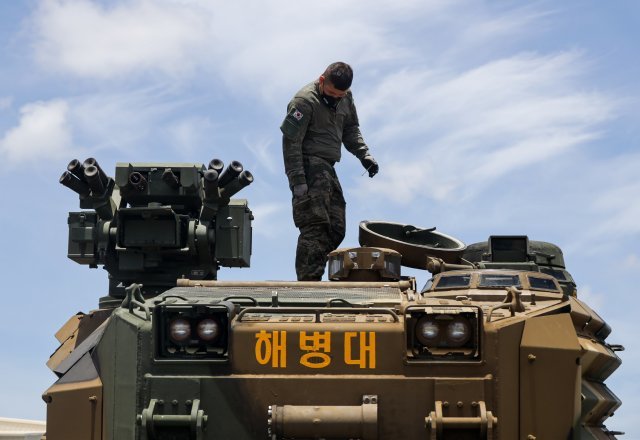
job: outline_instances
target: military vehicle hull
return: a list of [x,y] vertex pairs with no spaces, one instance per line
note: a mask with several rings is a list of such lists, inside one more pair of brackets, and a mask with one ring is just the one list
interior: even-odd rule
[[[154,438],[215,439],[313,438],[414,439],[614,438],[601,423],[621,404],[602,382],[621,364],[619,358],[607,345],[597,342],[594,335],[606,325],[583,303],[559,293],[537,292],[536,304],[513,316],[498,309],[487,320],[488,305],[505,296],[501,290],[466,291],[467,296],[482,295],[482,301],[456,300],[461,291],[438,290],[434,298],[388,283],[371,283],[367,286],[336,288],[329,282],[314,287],[260,283],[250,286],[212,281],[205,287],[184,287],[172,289],[150,301],[150,315],[139,308],[117,308],[93,334],[103,332],[84,356],[89,355],[96,373],[77,383],[73,367],[63,375],[72,381],[73,391],[59,383],[44,394],[49,400],[48,439],[150,439]],[[230,315],[227,344],[219,358],[175,357],[163,350],[166,321],[159,318],[164,313],[188,315],[187,310],[213,306],[228,297],[241,306],[225,309]],[[442,313],[465,311],[478,317],[473,354],[424,357],[415,351],[412,326],[426,310]],[[84,432],[61,417],[71,410],[84,421]],[[326,306],[326,300],[349,297],[350,307]],[[247,304],[241,297],[255,297],[257,304]],[[269,296],[279,291],[277,307]]]
[[[604,382],[620,366],[619,347],[606,342],[611,327],[582,301],[557,246],[519,236],[495,236],[467,247],[460,241],[430,229],[383,222],[362,222],[360,229],[360,247],[336,250],[329,255],[329,282],[256,281],[238,282],[215,280],[219,265],[245,267],[249,264],[252,216],[245,201],[226,198],[253,180],[235,161],[225,174],[221,161],[212,160],[208,168],[192,164],[118,164],[115,181],[104,176],[100,180],[96,160],[86,161],[85,182],[75,160],[61,180],[79,194],[82,207],[95,209],[69,214],[69,257],[82,264],[104,265],[110,276],[110,289],[97,311],[73,316],[56,335],[60,345],[47,364],[59,378],[42,396],[47,405],[47,440],[161,440],[348,439],[379,440],[404,439],[455,440],[615,439],[618,433],[603,425],[621,403]],[[434,276],[419,290],[415,279],[401,276],[400,263],[429,270]]]

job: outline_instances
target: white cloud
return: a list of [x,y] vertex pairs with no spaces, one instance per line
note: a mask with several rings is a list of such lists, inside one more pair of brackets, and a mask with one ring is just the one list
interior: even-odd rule
[[85,77],[106,78],[143,71],[160,71],[173,74],[192,67],[196,64],[198,52],[206,41],[206,25],[197,8],[185,8],[174,2],[145,0],[123,2],[111,7],[106,7],[87,0],[44,0],[33,19],[37,34],[36,54],[38,59],[44,66]]
[[[280,96],[292,93],[291,84],[300,84],[300,78],[312,79],[318,76],[326,65],[339,59],[347,61],[355,67],[359,78],[373,78],[377,81],[388,70],[395,71],[398,65],[411,65],[431,62],[451,46],[467,46],[467,41],[455,38],[463,29],[493,21],[492,30],[485,29],[474,36],[474,46],[507,31],[523,31],[516,24],[533,21],[532,13],[525,10],[489,17],[479,12],[472,1],[460,0],[444,2],[433,0],[411,0],[400,2],[389,0],[356,0],[347,2],[336,0],[324,1],[319,11],[318,6],[311,3],[298,4],[294,7],[286,0],[275,1],[245,0],[221,5],[205,1],[190,1],[210,10],[211,24],[211,62],[228,87],[240,92],[257,94],[269,102]],[[320,11],[337,11],[328,18]],[[443,33],[448,43],[444,48],[442,42]]]
[[[614,116],[615,102],[604,94],[582,92],[571,80],[584,72],[584,64],[578,53],[561,53],[549,56],[523,54],[491,62],[461,73],[437,72],[425,69],[399,72],[384,79],[366,95],[360,106],[361,119],[376,128],[366,135],[374,147],[373,154],[380,157],[382,179],[376,179],[375,190],[389,199],[408,204],[416,197],[440,199],[472,195],[499,178],[525,166],[532,166],[599,137],[602,123]],[[398,158],[395,145],[400,145],[403,151],[402,159]]]
[[564,191],[560,200],[561,208],[576,212],[565,220],[570,226],[572,241],[566,248],[573,253],[600,257],[604,255],[628,268],[634,268],[635,251],[640,239],[640,207],[637,202],[640,198],[640,185],[637,171],[640,167],[640,153],[627,153],[616,156],[599,158],[585,163],[579,160],[567,167],[565,174],[571,176],[569,188]]
[[254,219],[252,222],[253,231],[257,234],[267,238],[272,239],[283,235],[286,231],[290,231],[291,227],[284,219],[286,215],[287,219],[291,208],[287,205],[279,203],[261,203],[256,204],[252,204],[251,209],[254,215]]
[[[531,8],[502,11],[490,11],[472,1],[407,0],[399,3],[391,0],[355,0],[349,2],[326,0],[319,11],[317,5],[309,3],[292,5],[287,0],[263,1],[212,2],[208,0],[117,0],[106,6],[90,0],[40,0],[40,6],[32,18],[35,54],[44,67],[83,77],[102,79],[142,73],[156,81],[158,72],[171,75],[206,73],[217,86],[220,79],[236,93],[257,95],[269,102],[284,93],[291,94],[291,84],[298,84],[301,78],[315,78],[329,62],[344,59],[361,69],[358,74],[379,77],[381,67],[396,70],[395,61],[412,65],[418,60],[434,60],[444,52],[454,51],[457,55],[490,41],[503,45],[505,35],[524,34],[522,30],[545,14]],[[322,11],[337,11],[327,18]],[[444,47],[441,43],[444,33],[448,42]]]
[[[133,148],[140,152],[145,147],[151,147],[150,143],[160,142],[155,138],[170,138],[173,142],[184,141],[186,117],[179,118],[175,116],[176,110],[187,103],[188,99],[175,97],[170,89],[163,87],[151,87],[145,89],[131,90],[124,92],[99,93],[75,97],[71,102],[71,119],[75,132],[94,150],[113,150],[119,153],[131,153]],[[176,118],[176,122],[171,121],[172,116]],[[194,120],[190,120],[192,128]]]
[[210,118],[201,116],[194,116],[181,119],[171,124],[167,129],[169,135],[171,140],[170,144],[172,148],[180,152],[181,155],[194,157],[202,151],[212,150],[213,146],[212,143],[214,124]]
[[266,168],[269,173],[274,174],[281,171],[281,152],[279,151],[280,145],[275,148],[272,141],[265,139],[250,141],[245,138],[244,143],[246,147],[252,154],[256,163]]
[[[33,20],[36,58],[46,67],[88,78],[121,77],[128,74],[161,72],[174,75],[204,67],[208,72],[219,75],[238,91],[251,85],[252,92],[261,83],[260,93],[266,97],[279,87],[287,88],[291,80],[299,80],[300,72],[318,75],[322,67],[336,57],[345,57],[355,61],[395,59],[404,51],[387,38],[385,20],[405,18],[415,11],[425,14],[444,8],[437,2],[422,3],[414,0],[398,7],[387,0],[376,0],[377,6],[361,1],[349,2],[328,1],[322,5],[327,10],[341,10],[329,20],[310,18],[311,9],[315,12],[315,6],[292,6],[287,1],[265,2],[252,0],[235,2],[127,0],[104,6],[88,0],[42,0]],[[378,6],[389,10],[383,17],[373,12]],[[275,66],[289,66],[285,70]]]
[[528,29],[535,23],[539,22],[541,18],[548,16],[549,12],[538,10],[530,6],[523,7],[512,11],[507,11],[501,14],[490,14],[473,22],[461,33],[459,38],[467,44],[472,45],[491,39],[511,37],[520,33],[522,29]]
[[440,46],[439,53],[435,55],[441,65],[446,61],[453,61],[459,63],[464,60],[472,64],[482,57],[495,56],[504,46],[512,46],[517,42],[521,43],[532,35],[543,34],[548,30],[549,17],[553,15],[554,11],[542,8],[541,4],[528,4],[521,6],[496,3],[488,7],[477,2],[468,2],[451,9],[446,21],[447,37],[447,44]]
[[0,141],[0,153],[9,163],[16,164],[36,159],[40,162],[44,159],[61,156],[70,152],[72,148],[72,135],[68,120],[69,107],[66,101],[59,100],[44,102],[36,102],[23,106],[20,111],[21,116],[17,126],[7,131]]
[[[376,87],[367,94],[368,100],[360,105],[360,115],[382,123],[377,136],[384,139],[395,138],[400,134],[426,134],[444,132],[449,136],[445,140],[473,139],[486,134],[516,136],[525,131],[556,132],[555,128],[600,122],[611,112],[611,104],[602,96],[595,93],[587,94],[574,89],[576,85],[566,81],[584,73],[584,63],[578,53],[563,53],[547,56],[526,53],[488,62],[470,70],[438,72],[426,69],[406,70],[390,75],[377,83]],[[593,109],[587,104],[596,104],[605,107]],[[550,120],[554,124],[547,129]]]

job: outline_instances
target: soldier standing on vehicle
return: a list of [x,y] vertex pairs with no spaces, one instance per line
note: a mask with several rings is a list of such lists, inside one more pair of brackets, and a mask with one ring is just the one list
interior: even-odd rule
[[334,168],[341,156],[341,145],[358,158],[371,177],[378,172],[379,166],[370,153],[361,134],[356,110],[350,88],[354,73],[347,63],[335,62],[328,66],[318,79],[302,88],[288,104],[287,115],[280,128],[283,133],[283,150],[285,169],[293,196],[293,219],[300,232],[297,245],[295,266],[298,280],[313,281],[321,280],[327,260],[327,254],[339,246],[345,235],[345,202],[340,184]]

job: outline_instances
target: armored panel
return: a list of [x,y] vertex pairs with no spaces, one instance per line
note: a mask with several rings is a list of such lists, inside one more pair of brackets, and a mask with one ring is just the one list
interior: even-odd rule
[[[580,359],[581,349],[570,316],[565,314],[562,315],[544,316],[527,320],[524,327],[520,350],[520,438],[529,438],[552,439],[570,438],[572,428],[580,413]],[[539,423],[541,419],[550,423]]]
[[527,262],[528,260],[529,249],[528,236],[492,236],[489,239],[489,246],[493,262]]
[[245,199],[231,199],[228,205],[221,207],[216,216],[216,257],[222,266],[231,267],[249,267],[250,263],[252,234],[252,230],[251,226],[252,214]]
[[[565,268],[565,263],[562,251],[559,247],[551,243],[533,240],[528,240],[528,246],[527,257],[524,261],[529,261],[539,265],[551,266]],[[496,260],[492,253],[493,247],[488,241],[471,244],[467,246],[462,256],[466,260],[475,263],[486,261],[514,261],[507,259]],[[523,261],[521,258],[516,261]],[[494,236],[492,239],[499,238]]]
[[70,212],[68,219],[69,236],[68,239],[68,257],[80,264],[95,264],[97,259],[94,246],[95,228],[97,220],[97,214],[94,212]]
[[180,199],[180,204],[187,210],[197,210],[201,206],[200,191],[200,173],[204,171],[203,165],[194,163],[118,163],[116,167],[115,181],[124,199],[132,206],[146,206],[151,202],[157,202],[168,205],[176,203],[176,199]]

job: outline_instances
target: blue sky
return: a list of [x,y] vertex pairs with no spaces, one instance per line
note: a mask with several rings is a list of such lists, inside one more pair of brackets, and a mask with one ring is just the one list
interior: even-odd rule
[[[0,333],[5,341],[0,363],[0,416],[42,419],[46,410],[39,397],[54,379],[44,364],[56,345],[53,334],[74,312],[93,309],[107,288],[106,273],[77,265],[66,258],[67,211],[78,209],[76,196],[56,182],[70,159],[94,156],[110,175],[117,161],[241,161],[257,180],[243,192],[255,214],[252,268],[222,270],[220,279],[293,279],[296,232],[290,217],[290,198],[282,165],[279,127],[289,99],[298,88],[317,77],[329,62],[343,60],[353,65],[356,77],[352,88],[359,111],[362,131],[382,169],[374,179],[363,177],[360,163],[345,151],[337,168],[348,204],[348,231],[344,246],[356,246],[358,220],[381,219],[437,228],[470,244],[494,234],[524,234],[561,245],[582,297],[615,328],[609,342],[626,345],[623,367],[607,382],[625,403],[607,426],[627,432],[627,438],[640,438],[634,415],[640,407],[640,390],[635,377],[639,365],[634,302],[640,263],[640,163],[638,27],[640,3],[629,1],[500,1],[371,0],[308,2],[243,0],[224,2],[197,0],[31,0],[1,3],[0,10],[0,196],[4,210],[0,226],[5,252],[0,256],[4,286]],[[429,274],[414,271],[421,285]]]

